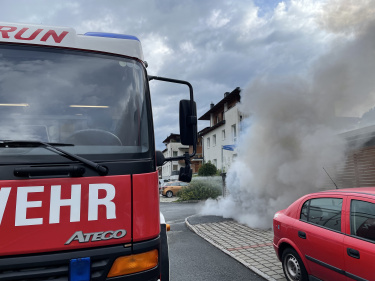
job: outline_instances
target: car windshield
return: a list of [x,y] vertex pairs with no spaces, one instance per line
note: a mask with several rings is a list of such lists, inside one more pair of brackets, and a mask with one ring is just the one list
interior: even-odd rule
[[[145,72],[140,62],[120,56],[98,54],[91,52],[44,47],[9,45],[0,43],[0,141],[10,140],[39,141],[51,143],[73,144],[68,146],[64,146],[64,150],[92,159],[103,160],[149,157],[150,149],[149,103],[146,97],[146,85]],[[34,162],[44,161],[48,158],[62,157],[41,147],[12,147],[2,146],[0,150],[0,163],[16,161],[23,161],[22,157]]]

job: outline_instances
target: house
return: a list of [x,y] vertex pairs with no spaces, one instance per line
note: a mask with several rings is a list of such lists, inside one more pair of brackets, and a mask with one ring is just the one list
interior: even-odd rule
[[[198,131],[197,142],[196,152],[195,156],[191,159],[191,165],[192,173],[194,174],[198,173],[199,168],[202,166],[203,162],[203,156],[202,141],[203,139],[199,132]],[[189,154],[192,154],[193,152],[193,146],[190,146],[189,149]],[[183,163],[184,165],[184,162]]]
[[243,118],[243,114],[239,111],[238,106],[240,99],[240,95],[241,89],[238,87],[231,92],[226,92],[222,100],[219,101],[216,105],[211,102],[210,109],[199,118],[199,120],[203,120],[210,121],[210,126],[205,128],[199,132],[199,136],[202,138],[204,162],[210,162],[223,172],[226,172],[231,164],[237,156],[237,151],[236,146],[238,135],[241,130],[241,122]]
[[[180,135],[171,133],[163,142],[167,147],[162,151],[165,158],[181,156],[185,154],[185,152],[189,152],[189,145],[182,145],[180,139]],[[181,167],[185,167],[184,161],[179,161],[169,161],[162,166],[162,170],[161,174],[163,179],[169,179],[171,178],[178,179],[179,172]]]
[[362,128],[351,130],[341,134],[341,136],[345,138],[348,144],[348,149],[345,162],[339,165],[337,174],[335,175],[334,180],[339,188],[364,187],[370,187],[375,186],[375,125],[370,125]]

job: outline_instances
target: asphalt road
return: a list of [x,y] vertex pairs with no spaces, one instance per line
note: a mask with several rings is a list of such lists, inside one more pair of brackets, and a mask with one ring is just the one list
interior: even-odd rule
[[171,229],[168,233],[171,274],[170,280],[173,281],[231,281],[265,281],[260,277],[247,268],[218,249],[188,229],[185,224],[185,218],[197,213],[199,207],[199,203],[160,203],[161,211],[165,217],[166,221],[171,225]]

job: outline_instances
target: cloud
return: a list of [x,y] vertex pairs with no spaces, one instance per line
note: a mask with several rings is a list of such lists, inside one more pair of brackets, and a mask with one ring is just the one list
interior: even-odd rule
[[224,26],[230,22],[230,18],[229,18],[224,15],[223,14],[221,10],[214,10],[211,12],[211,16],[210,16],[207,21],[207,25],[212,28],[220,28]]
[[174,54],[174,50],[168,45],[168,38],[152,33],[147,35],[142,42],[143,44],[143,50],[146,55],[147,53],[147,62],[153,62],[149,64],[149,72],[151,73],[158,74],[170,57]]
[[187,53],[191,53],[196,52],[196,51],[192,43],[193,42],[187,41],[182,43],[181,42],[180,47],[181,51]]

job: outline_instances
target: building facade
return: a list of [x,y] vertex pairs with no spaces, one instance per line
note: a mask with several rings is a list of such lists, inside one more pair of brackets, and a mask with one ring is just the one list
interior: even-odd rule
[[224,98],[216,104],[211,104],[209,110],[198,119],[201,120],[210,120],[210,126],[200,131],[198,135],[202,137],[204,163],[210,162],[216,166],[216,168],[226,173],[231,164],[237,156],[237,151],[236,146],[239,132],[241,131],[241,122],[244,117],[242,113],[238,110],[238,105],[240,101],[240,89],[238,87],[231,92],[224,93]]
[[349,131],[340,135],[345,138],[347,142],[347,148],[346,159],[344,163],[339,163],[335,168],[337,173],[334,177],[334,181],[338,188],[367,187],[371,187],[375,186],[375,125]]
[[[167,147],[163,150],[163,154],[165,158],[181,156],[185,154],[185,152],[189,152],[189,145],[182,145],[180,141],[180,134],[170,134],[163,142]],[[161,174],[163,179],[178,179],[179,171],[181,167],[185,167],[184,161],[169,161],[162,166],[162,170]]]
[[[200,167],[202,166],[203,162],[203,155],[202,142],[203,138],[198,133],[197,141],[197,145],[196,152],[195,156],[191,159],[191,166],[192,172],[193,174],[197,174]],[[192,154],[193,152],[193,146],[190,146],[189,150],[189,154]],[[185,164],[183,161],[183,165]]]

